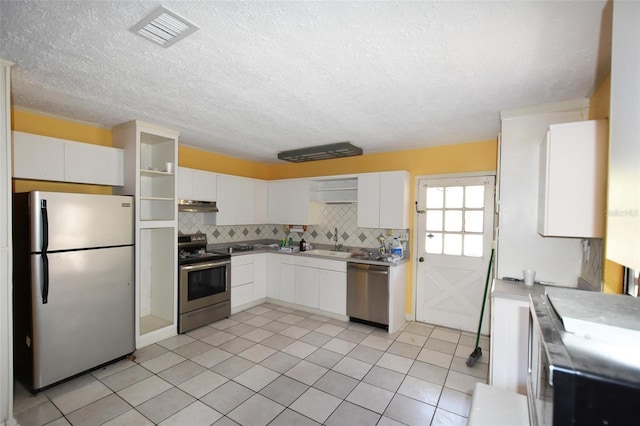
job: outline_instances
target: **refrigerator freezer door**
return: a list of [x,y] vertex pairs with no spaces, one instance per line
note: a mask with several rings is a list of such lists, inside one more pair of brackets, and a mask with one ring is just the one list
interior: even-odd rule
[[55,253],[49,253],[49,286],[48,303],[43,304],[41,294],[42,271],[40,255],[31,255],[32,280],[31,299],[33,318],[31,346],[33,357],[33,389],[39,389],[135,351],[134,320],[134,291],[133,246]]
[[[32,231],[30,244],[31,252],[41,252],[43,238],[48,237],[48,251],[68,250],[133,244],[134,240],[133,211],[133,198],[129,196],[120,196],[45,192],[35,191],[30,194],[29,205]],[[48,234],[44,234],[43,222],[48,221]],[[43,209],[43,200],[46,205],[46,218]]]

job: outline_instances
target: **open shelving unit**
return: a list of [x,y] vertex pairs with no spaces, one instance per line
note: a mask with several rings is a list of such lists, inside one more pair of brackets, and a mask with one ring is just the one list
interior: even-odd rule
[[311,200],[309,201],[324,203],[333,203],[337,204],[342,203],[353,203],[357,202],[358,196],[357,198],[358,182],[357,177],[351,177],[348,178],[313,180],[311,188]]
[[[119,190],[124,194],[134,194],[136,203],[136,348],[144,347],[177,334],[177,186],[176,181],[178,132],[141,121],[132,121],[113,128],[113,138],[114,146],[124,149],[124,186]],[[166,163],[172,163],[172,170],[167,170]]]

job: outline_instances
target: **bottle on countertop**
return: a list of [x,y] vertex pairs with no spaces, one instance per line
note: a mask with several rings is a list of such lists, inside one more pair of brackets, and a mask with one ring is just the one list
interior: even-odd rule
[[391,250],[391,254],[394,256],[399,257],[403,257],[403,248],[399,241],[397,237],[394,237],[394,238]]
[[299,248],[301,252],[306,250],[306,243],[304,239],[305,238],[302,238],[299,244]]
[[292,237],[289,237],[288,241],[288,245],[289,247],[293,247],[294,245]]

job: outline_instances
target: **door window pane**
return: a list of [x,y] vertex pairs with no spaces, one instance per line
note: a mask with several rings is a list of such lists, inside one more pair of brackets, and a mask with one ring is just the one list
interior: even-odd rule
[[464,228],[465,232],[483,232],[483,211],[478,210],[476,211],[465,211],[465,219]]
[[476,235],[468,234],[464,236],[464,255],[474,257],[482,257],[483,253],[483,239],[482,235]]
[[445,208],[463,208],[463,187],[459,186],[460,187],[445,187]]
[[426,215],[426,230],[431,231],[442,231],[443,227],[443,210],[427,210]]
[[443,201],[444,199],[444,187],[428,187],[426,191],[426,207],[429,209],[437,209],[445,207]]
[[444,254],[451,255],[462,255],[462,234],[444,234]]
[[425,239],[425,252],[431,254],[442,254],[442,233],[428,233]]
[[452,232],[462,232],[462,211],[458,210],[446,210],[445,213],[445,231]]
[[426,253],[459,256],[482,257],[484,250],[484,226],[485,219],[484,212],[485,204],[486,186],[482,184],[475,185],[437,186],[432,187],[422,186],[421,189],[426,200],[425,223],[426,238],[424,243]]
[[466,186],[465,189],[465,207],[470,208],[480,208],[484,207],[484,186]]

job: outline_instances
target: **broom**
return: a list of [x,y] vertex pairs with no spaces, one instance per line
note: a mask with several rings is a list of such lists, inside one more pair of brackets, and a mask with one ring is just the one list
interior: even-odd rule
[[476,339],[475,349],[467,359],[466,364],[469,367],[473,367],[477,361],[482,357],[482,351],[479,345],[479,341],[480,337],[483,314],[485,306],[491,271],[495,248],[492,248],[487,274],[482,305]]

